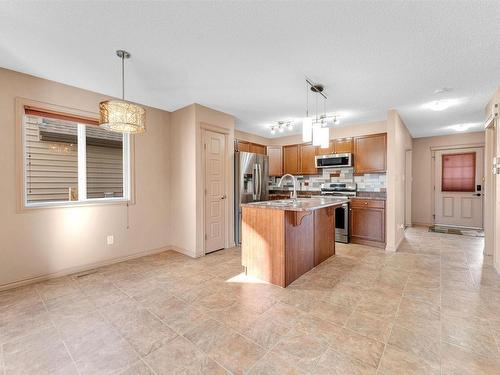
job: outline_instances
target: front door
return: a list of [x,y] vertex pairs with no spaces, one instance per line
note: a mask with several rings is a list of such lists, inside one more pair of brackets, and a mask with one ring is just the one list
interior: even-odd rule
[[205,186],[206,190],[205,195],[205,254],[225,247],[226,231],[226,226],[227,198],[225,190],[225,178],[226,148],[225,135],[220,133],[205,130],[204,136],[205,160]]
[[441,225],[476,228],[483,228],[483,186],[484,164],[483,160],[484,148],[463,148],[465,149],[441,150],[435,152],[435,224]]

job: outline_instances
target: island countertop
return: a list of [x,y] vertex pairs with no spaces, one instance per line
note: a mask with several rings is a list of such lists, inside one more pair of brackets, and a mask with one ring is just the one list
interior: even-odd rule
[[246,203],[241,204],[242,207],[247,207],[269,209],[276,209],[288,211],[311,211],[323,208],[341,205],[350,201],[347,199],[328,197],[313,197],[311,198],[285,199],[286,200],[275,200],[258,202]]

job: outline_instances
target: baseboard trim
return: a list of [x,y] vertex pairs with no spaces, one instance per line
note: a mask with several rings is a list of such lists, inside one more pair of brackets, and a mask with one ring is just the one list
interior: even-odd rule
[[66,276],[86,271],[105,266],[114,264],[133,259],[149,255],[152,255],[166,251],[173,250],[189,256],[190,255],[182,251],[183,249],[172,246],[165,246],[165,247],[148,250],[135,253],[126,256],[114,258],[77,267],[72,267],[53,273],[36,276],[0,285],[0,291],[11,289],[60,277]]
[[196,258],[196,256],[190,251],[186,249],[176,246],[170,245],[172,246],[169,246],[170,249],[185,255],[190,257],[192,258]]

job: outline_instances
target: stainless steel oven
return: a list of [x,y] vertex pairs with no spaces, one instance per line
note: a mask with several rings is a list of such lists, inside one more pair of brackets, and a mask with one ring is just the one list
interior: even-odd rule
[[[349,207],[348,203],[345,203],[335,209],[335,242],[348,243],[349,241]],[[356,183],[326,183],[321,186],[321,194],[324,196],[333,196],[347,199],[350,197],[356,196]]]
[[352,153],[343,153],[341,154],[320,155],[315,157],[315,162],[316,168],[335,168],[352,167]]

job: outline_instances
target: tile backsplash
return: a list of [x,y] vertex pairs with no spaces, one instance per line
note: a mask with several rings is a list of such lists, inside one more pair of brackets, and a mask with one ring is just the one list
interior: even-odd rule
[[[385,192],[386,188],[386,174],[366,174],[358,176],[354,176],[353,168],[339,168],[337,169],[323,169],[323,173],[319,175],[303,176],[297,176],[299,184],[300,190],[319,190],[321,185],[321,184],[329,182],[355,182],[357,185],[357,190],[365,192]],[[279,178],[271,177],[270,180],[270,187],[271,189],[277,185]],[[285,186],[292,186],[291,180],[287,180]]]

